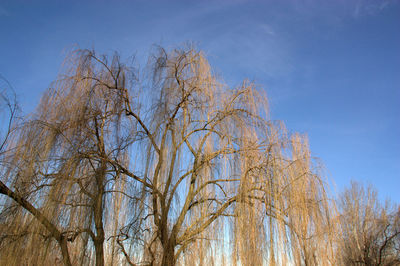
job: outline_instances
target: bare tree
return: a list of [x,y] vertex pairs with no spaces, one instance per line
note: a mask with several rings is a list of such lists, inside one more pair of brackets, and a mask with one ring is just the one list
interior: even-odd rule
[[346,265],[398,265],[400,262],[400,215],[398,207],[394,209],[388,202],[382,206],[378,200],[376,191],[371,187],[366,188],[356,183],[352,183],[351,188],[342,193],[340,198],[341,224],[342,233],[340,243],[341,244],[339,254],[341,255],[342,263]]
[[117,54],[111,58],[97,56],[93,51],[79,51],[68,59],[66,72],[43,97],[36,112],[18,133],[12,145],[13,154],[4,177],[24,202],[9,192],[5,193],[31,214],[19,209],[5,216],[9,223],[7,231],[24,232],[20,239],[3,246],[2,251],[10,261],[18,257],[18,245],[25,241],[23,246],[42,256],[47,255],[47,262],[59,255],[34,241],[38,239],[51,246],[54,239],[61,249],[64,264],[90,264],[93,260],[98,265],[128,264],[133,265],[218,264],[255,265],[293,262],[308,265],[333,263],[333,233],[330,206],[318,166],[311,157],[306,138],[298,134],[288,135],[282,123],[269,120],[266,99],[252,83],[245,81],[235,88],[229,88],[216,78],[203,54],[190,47],[169,52],[159,48],[151,58],[145,75],[121,63]]

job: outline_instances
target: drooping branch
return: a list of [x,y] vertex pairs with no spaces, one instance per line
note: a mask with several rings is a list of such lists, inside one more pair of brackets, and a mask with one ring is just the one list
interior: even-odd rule
[[65,265],[72,265],[71,263],[67,245],[66,243],[66,239],[63,233],[59,231],[57,227],[47,219],[48,218],[44,215],[28,201],[18,194],[11,190],[0,180],[0,193],[7,196],[11,198],[16,202],[22,207],[32,214],[49,232],[53,238],[55,238],[60,245],[63,257],[63,261]]

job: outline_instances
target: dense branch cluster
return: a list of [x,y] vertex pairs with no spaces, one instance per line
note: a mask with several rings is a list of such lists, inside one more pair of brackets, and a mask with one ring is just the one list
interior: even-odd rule
[[[399,217],[395,212],[369,216],[368,225],[358,228],[359,216],[352,217],[354,199],[344,203],[342,216],[336,211],[335,203],[328,198],[327,188],[317,164],[310,154],[306,137],[299,134],[288,134],[282,123],[270,120],[266,99],[253,83],[246,81],[234,88],[228,87],[216,78],[203,54],[191,48],[166,51],[160,48],[151,58],[144,74],[136,68],[123,64],[118,55],[110,57],[96,55],[93,51],[84,50],[73,53],[68,59],[64,73],[43,96],[36,112],[17,125],[10,122],[1,137],[0,178],[1,207],[0,263],[10,265],[94,265],[324,265],[357,264],[362,252],[378,258],[373,263],[399,262]],[[11,122],[14,115],[13,105],[8,101]],[[379,253],[368,253],[367,246]],[[338,241],[338,235],[346,237],[344,241]]]

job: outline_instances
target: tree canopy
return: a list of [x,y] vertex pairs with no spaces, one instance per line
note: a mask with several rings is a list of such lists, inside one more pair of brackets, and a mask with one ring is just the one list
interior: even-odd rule
[[306,136],[296,133],[288,134],[282,122],[270,120],[266,96],[252,82],[245,81],[233,88],[226,85],[214,74],[203,53],[189,46],[168,51],[159,48],[150,56],[148,66],[141,70],[133,64],[124,64],[118,55],[100,56],[90,50],[75,51],[66,59],[63,73],[44,94],[36,111],[14,130],[11,125],[2,137],[0,191],[3,195],[0,220],[0,261],[9,265],[29,264],[100,265],[274,265],[339,265],[337,234],[340,230],[335,204],[328,197],[327,187],[319,165],[310,154]]

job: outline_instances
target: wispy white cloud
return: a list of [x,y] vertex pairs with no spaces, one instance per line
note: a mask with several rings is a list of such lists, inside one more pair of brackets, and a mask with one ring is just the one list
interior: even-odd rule
[[272,26],[268,24],[261,24],[260,27],[266,34],[271,35],[275,35],[275,32]]
[[358,0],[355,4],[352,16],[353,15],[354,18],[357,18],[365,16],[375,15],[382,11],[383,10],[390,7],[390,6],[396,2],[400,2],[396,0],[386,0],[382,1],[370,0]]

